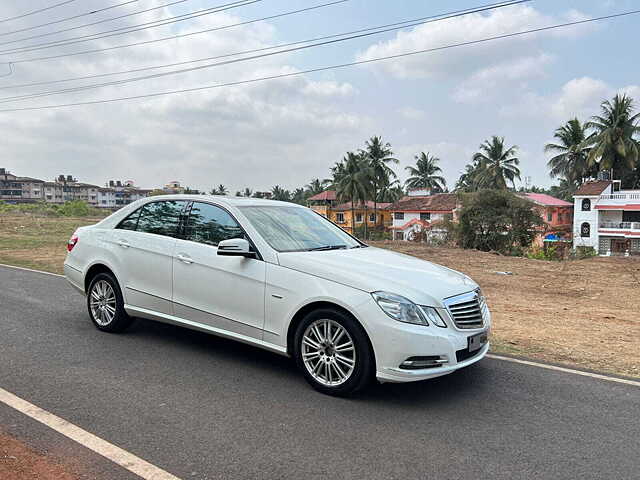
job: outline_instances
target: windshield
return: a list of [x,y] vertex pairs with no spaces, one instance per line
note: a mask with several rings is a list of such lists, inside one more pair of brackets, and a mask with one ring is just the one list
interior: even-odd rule
[[297,207],[279,206],[244,206],[239,208],[263,238],[268,242],[271,247],[280,252],[326,250],[363,247],[363,245],[344,231],[320,215],[309,209]]

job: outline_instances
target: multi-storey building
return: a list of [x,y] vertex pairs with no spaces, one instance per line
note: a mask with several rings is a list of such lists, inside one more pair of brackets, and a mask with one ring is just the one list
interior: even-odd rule
[[347,232],[352,233],[352,224],[357,229],[362,228],[366,225],[369,229],[376,228],[388,228],[391,224],[391,215],[387,208],[392,204],[383,202],[375,204],[371,201],[357,203],[352,206],[350,202],[338,204],[337,199],[336,192],[332,190],[328,190],[309,198],[308,203],[310,208],[337,224]]
[[20,177],[13,174],[4,168],[0,168],[0,200],[12,203],[27,203],[41,201],[43,200],[43,187],[44,181],[28,177]]
[[535,205],[534,208],[540,215],[544,223],[538,230],[534,243],[539,246],[542,245],[545,238],[563,239],[570,243],[573,220],[573,213],[574,207],[573,203],[567,202],[549,195],[540,193],[519,193],[520,197],[530,201]]
[[640,190],[622,190],[620,180],[598,180],[583,184],[574,195],[574,219],[573,226],[574,248],[583,247],[592,247],[601,255],[640,255]]
[[11,203],[25,203],[43,201],[47,203],[60,204],[70,201],[78,200],[83,201],[92,206],[96,207],[116,209],[121,207],[141,198],[148,196],[151,190],[135,187],[132,181],[123,182],[119,181],[109,181],[106,187],[100,187],[96,185],[79,182],[72,175],[59,175],[54,181],[45,181],[28,177],[19,177],[0,167],[0,201],[5,201]]
[[149,195],[152,190],[135,187],[133,181],[128,181],[124,182],[110,180],[106,187],[100,188],[98,190],[98,207],[105,208],[119,208]]

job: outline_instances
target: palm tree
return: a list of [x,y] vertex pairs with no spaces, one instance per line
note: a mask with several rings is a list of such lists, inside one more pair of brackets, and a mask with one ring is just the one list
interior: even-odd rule
[[491,140],[487,140],[479,147],[480,151],[474,154],[473,160],[479,163],[480,169],[477,179],[479,187],[502,190],[506,190],[509,181],[515,189],[515,178],[520,179],[519,160],[516,156],[518,147],[514,145],[505,150],[504,137],[493,136]]
[[362,153],[347,152],[343,160],[335,165],[332,170],[334,174],[334,184],[335,182],[338,197],[351,202],[351,222],[352,234],[355,234],[355,216],[354,211],[356,202],[366,202],[372,193],[370,179],[371,173],[367,158]]
[[220,184],[217,188],[218,195],[224,196],[228,195],[229,192],[227,188],[222,184]]
[[327,186],[330,184],[330,180],[326,179],[322,180],[316,178],[309,181],[311,182],[304,187],[309,196],[313,196],[321,193],[326,190]]
[[590,149],[584,145],[585,140],[587,137],[585,126],[576,118],[570,120],[564,125],[555,130],[554,136],[558,141],[558,143],[548,143],[544,148],[545,153],[552,153],[557,154],[549,160],[547,164],[550,169],[550,175],[552,178],[563,177],[570,182],[581,182],[586,178],[591,177],[587,163],[587,159]]
[[465,170],[460,176],[455,185],[455,190],[461,192],[475,192],[478,188],[478,177],[481,170],[481,166],[479,162],[473,159],[472,163],[466,165]]
[[415,155],[416,167],[410,166],[404,168],[409,171],[411,176],[405,181],[405,187],[413,189],[425,189],[437,193],[443,193],[446,189],[446,180],[437,174],[442,173],[442,169],[437,165],[440,161],[439,157],[432,156],[428,153],[421,152],[420,155]]
[[377,222],[378,218],[377,213],[377,204],[379,199],[380,187],[389,183],[390,178],[396,178],[396,173],[387,165],[390,163],[399,163],[398,159],[394,158],[390,143],[383,143],[381,136],[374,136],[365,142],[365,149],[363,152],[367,159],[371,170],[370,174],[372,186],[372,193],[374,204],[374,214]]
[[640,131],[638,124],[640,113],[633,114],[634,106],[633,99],[626,95],[617,94],[612,101],[606,100],[601,105],[601,115],[592,117],[590,121],[585,124],[586,128],[593,129],[594,133],[585,140],[584,145],[592,147],[586,160],[589,166],[598,165],[599,170],[612,170],[620,176],[636,167],[640,156],[640,147],[634,138]]
[[253,192],[250,188],[246,187],[245,188],[241,194],[241,196],[249,198],[252,197],[253,193]]
[[292,192],[291,193],[291,201],[300,205],[304,205],[306,201],[307,195],[307,194],[304,188],[300,187],[298,187]]
[[287,190],[278,185],[277,185],[272,188],[271,193],[271,197],[273,200],[286,201],[290,201],[291,199],[291,193]]

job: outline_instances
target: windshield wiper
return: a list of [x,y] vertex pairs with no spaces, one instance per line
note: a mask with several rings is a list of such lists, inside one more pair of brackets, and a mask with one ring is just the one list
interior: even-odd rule
[[346,249],[347,247],[346,245],[342,244],[338,245],[329,245],[307,249],[307,251],[325,251],[329,250]]

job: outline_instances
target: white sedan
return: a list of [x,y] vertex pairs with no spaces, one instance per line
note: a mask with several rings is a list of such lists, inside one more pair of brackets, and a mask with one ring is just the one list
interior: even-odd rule
[[94,225],[79,228],[70,239],[64,269],[68,281],[87,297],[88,314],[97,328],[107,332],[121,332],[129,326],[134,316],[170,323],[230,338],[293,357],[308,382],[320,392],[337,395],[352,394],[376,378],[384,382],[407,382],[442,376],[478,361],[487,354],[490,314],[479,286],[466,275],[432,263],[382,249],[367,246],[312,210],[295,204],[265,200],[208,196],[173,195],[147,198],[131,204]]

